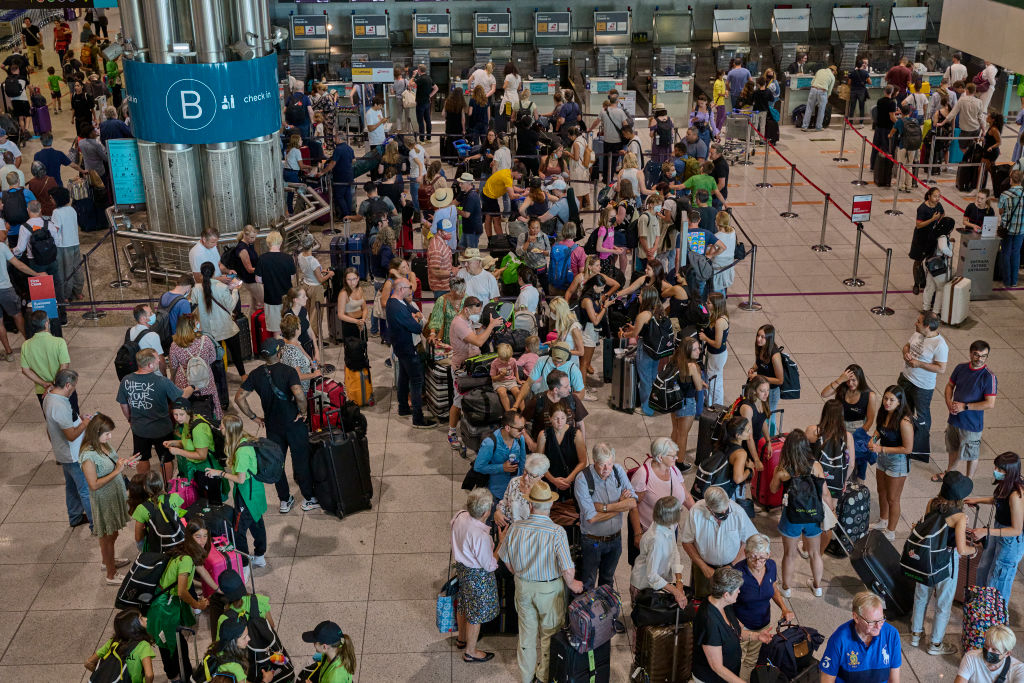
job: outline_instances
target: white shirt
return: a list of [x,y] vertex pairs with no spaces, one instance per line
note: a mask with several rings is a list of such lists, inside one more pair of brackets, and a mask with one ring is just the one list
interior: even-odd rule
[[189,259],[190,267],[193,273],[199,273],[202,264],[206,262],[212,262],[215,268],[214,277],[218,277],[222,275],[220,263],[220,254],[217,248],[206,248],[201,241],[195,244],[189,251]]
[[467,95],[471,96],[474,88],[478,85],[483,87],[485,94],[489,94],[496,86],[496,80],[493,74],[488,74],[485,69],[476,69],[470,76],[468,83],[468,88]]
[[540,296],[539,291],[531,285],[526,285],[521,289],[519,294],[515,303],[515,311],[524,308],[536,316]]
[[680,558],[679,547],[676,542],[674,527],[666,527],[656,523],[643,534],[640,540],[639,554],[636,559],[630,576],[630,585],[638,589],[650,588],[661,590],[666,584],[674,582],[675,574],[683,574],[683,568]]
[[0,189],[5,192],[9,190],[11,186],[7,179],[7,175],[11,172],[15,172],[19,177],[18,186],[24,186],[25,182],[25,177],[22,171],[12,164],[6,164],[0,168]]
[[968,71],[966,65],[955,63],[949,66],[946,70],[944,76],[948,80],[950,85],[958,81],[966,81],[968,76]]
[[426,171],[425,159],[426,157],[426,150],[421,146],[417,145],[410,149],[408,155],[410,167],[410,173],[411,179],[417,179],[421,176],[425,175]]
[[51,219],[52,223],[57,226],[57,231],[56,244],[58,248],[80,246],[80,240],[79,227],[77,213],[70,205],[55,209]]
[[720,567],[730,563],[736,558],[740,549],[749,537],[758,532],[740,506],[734,501],[730,501],[730,513],[724,522],[719,523],[707,507],[706,501],[702,500],[693,505],[684,523],[680,539],[681,543],[694,543],[701,558],[709,565]]
[[141,349],[152,349],[159,355],[163,355],[163,350],[159,335],[154,331],[150,329],[147,325],[138,324],[130,329],[129,338],[135,340]]
[[15,143],[9,139],[0,144],[0,157],[2,157],[2,152],[6,151],[10,151],[14,154],[16,158],[22,156],[20,149]]
[[469,568],[476,568],[494,571],[497,567],[497,560],[493,554],[494,548],[488,525],[472,517],[467,511],[463,510],[456,514],[451,523],[452,559]]
[[13,252],[16,256],[20,257],[23,255],[30,259],[34,256],[29,246],[30,244],[30,237],[35,227],[42,227],[47,224],[49,231],[56,242],[57,236],[57,229],[52,220],[46,221],[40,217],[38,218],[30,218],[25,225],[30,227],[26,230],[24,229],[19,231],[17,244]]
[[301,151],[297,148],[291,148],[287,153],[285,157],[285,167],[291,170],[299,171],[301,169],[302,159]]
[[498,298],[500,294],[496,280],[490,272],[484,270],[476,275],[471,275],[466,268],[461,268],[458,273],[458,276],[464,279],[466,287],[466,296],[476,296],[484,305],[492,299]]
[[[975,649],[968,652],[961,661],[957,675],[963,677],[970,683],[993,683],[1000,674],[1005,664],[1005,660],[993,671],[989,669],[983,658],[982,650]],[[1024,679],[1024,663],[1010,656],[1011,665],[1007,674],[1006,683],[1021,683]]]
[[[944,362],[948,361],[948,346],[941,334],[927,338],[920,333],[915,331],[908,341],[910,352],[916,360],[925,363]],[[905,364],[902,374],[916,387],[927,390],[935,388],[937,373],[918,367],[913,368]]]
[[365,112],[365,121],[368,132],[368,143],[371,145],[380,145],[384,143],[386,137],[383,125],[379,125],[371,131],[370,127],[381,122],[384,117],[383,111],[371,108]]

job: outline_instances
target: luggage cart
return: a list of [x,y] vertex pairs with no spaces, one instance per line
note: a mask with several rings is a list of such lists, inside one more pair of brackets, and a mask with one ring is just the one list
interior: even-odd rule
[[727,115],[724,129],[725,143],[724,156],[731,166],[744,159],[747,149],[747,144],[750,133],[747,128],[752,114],[735,112]]

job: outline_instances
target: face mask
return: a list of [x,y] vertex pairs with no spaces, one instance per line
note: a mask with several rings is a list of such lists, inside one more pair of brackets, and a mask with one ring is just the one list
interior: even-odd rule
[[470,322],[474,324],[479,324],[480,316],[480,314],[471,314],[469,317]]
[[676,174],[674,173],[676,172],[669,172],[667,175],[668,178],[674,178]]
[[660,204],[656,205],[654,205],[651,210],[655,213],[660,213],[664,207]]
[[147,324],[151,326],[155,324],[157,317],[155,313],[152,313],[147,320]]
[[1001,659],[1001,655],[999,653],[991,651],[992,650],[984,649],[984,658],[986,662],[990,664],[994,664],[998,663]]
[[315,662],[319,662],[323,660],[324,655],[320,652],[315,652],[313,655],[313,659]]
[[998,470],[993,470],[993,477],[996,482],[1005,480],[1005,473]]

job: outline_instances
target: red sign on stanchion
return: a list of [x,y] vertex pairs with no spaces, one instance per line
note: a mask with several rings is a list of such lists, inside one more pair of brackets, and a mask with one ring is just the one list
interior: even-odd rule
[[870,221],[872,201],[872,195],[854,195],[851,214],[851,220],[855,223],[862,223]]

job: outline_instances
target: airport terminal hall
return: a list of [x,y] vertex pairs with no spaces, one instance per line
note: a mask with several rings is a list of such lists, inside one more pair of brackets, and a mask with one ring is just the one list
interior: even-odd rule
[[1024,683],[1024,57],[1021,0],[918,0],[569,3],[484,0],[0,0],[0,683]]

